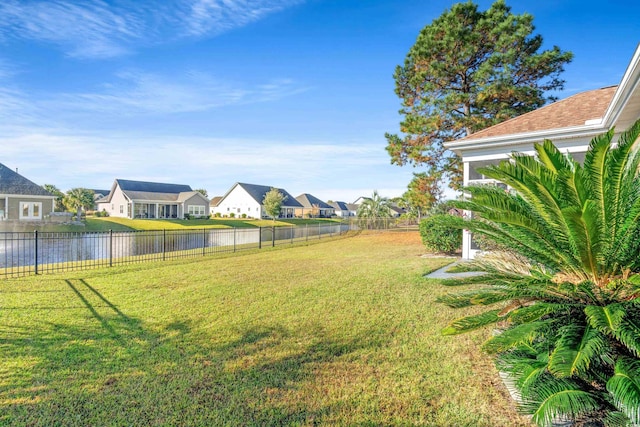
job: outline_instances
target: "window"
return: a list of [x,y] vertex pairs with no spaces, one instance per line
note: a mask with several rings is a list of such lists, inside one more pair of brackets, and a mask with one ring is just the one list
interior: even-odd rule
[[479,168],[484,167],[492,165],[498,165],[501,161],[507,159],[496,159],[494,160],[476,161],[468,163],[469,171],[469,180],[484,180],[488,178],[481,174],[476,170]]
[[188,205],[188,214],[194,216],[205,216],[205,206],[192,205]]
[[42,217],[41,212],[42,202],[20,202],[20,219],[41,219]]
[[239,208],[237,208],[237,212],[240,213],[241,211],[241,209]]
[[123,205],[120,205],[119,207],[119,211],[121,214],[125,212],[124,211]]

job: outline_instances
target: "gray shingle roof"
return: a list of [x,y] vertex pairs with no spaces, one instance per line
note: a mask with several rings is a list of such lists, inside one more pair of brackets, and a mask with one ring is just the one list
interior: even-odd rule
[[341,201],[337,201],[333,202],[329,202],[328,204],[332,206],[335,209],[339,210],[348,211],[349,209],[346,203]]
[[0,163],[0,194],[23,195],[28,195],[54,197],[54,196],[48,192],[42,187],[34,183],[11,169]]
[[[255,200],[261,205],[266,194],[273,187],[243,183],[237,183],[236,185],[240,186]],[[286,197],[283,203],[283,206],[288,207],[303,207],[300,203],[285,190],[281,189],[276,189]]]
[[193,191],[191,187],[187,185],[173,184],[160,183],[139,181],[116,179],[117,183],[123,191],[131,191],[155,193],[174,193],[189,192]]
[[333,209],[333,206],[332,206],[310,194],[304,193],[295,198],[297,201],[301,203],[303,207],[310,208],[315,207],[323,209]]

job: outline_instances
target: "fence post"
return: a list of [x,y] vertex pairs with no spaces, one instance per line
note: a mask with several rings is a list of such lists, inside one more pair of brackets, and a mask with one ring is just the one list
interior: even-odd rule
[[259,249],[263,248],[262,247],[262,228],[260,225],[259,230]]
[[166,229],[163,229],[163,233],[162,252],[162,260],[165,261],[166,259]]
[[111,228],[109,231],[109,267],[112,267],[113,263],[113,231]]
[[233,227],[233,252],[236,252],[236,227]]
[[308,224],[309,223],[305,224],[305,240],[308,241],[309,234],[308,231]]
[[293,244],[294,238],[294,234],[295,228],[292,224],[291,229],[291,241],[290,239],[291,244]]
[[205,256],[206,252],[206,228],[203,228],[203,232],[202,249],[202,255]]
[[34,248],[34,255],[35,273],[37,276],[38,272],[38,231],[34,229],[34,241],[35,239]]
[[321,225],[319,221],[318,223],[318,239],[322,238],[321,237]]
[[272,226],[272,247],[275,247],[275,226],[276,225]]

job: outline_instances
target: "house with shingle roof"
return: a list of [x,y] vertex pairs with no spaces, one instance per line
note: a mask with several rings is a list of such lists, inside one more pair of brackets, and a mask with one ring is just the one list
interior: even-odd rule
[[47,217],[54,211],[56,197],[48,192],[42,187],[38,185],[4,165],[0,163],[0,221],[9,220],[41,220]]
[[334,207],[312,195],[307,193],[303,193],[295,198],[303,207],[295,210],[295,216],[302,218],[306,217],[323,218],[329,218],[336,213]]
[[147,218],[182,219],[186,217],[209,217],[209,200],[199,192],[193,191],[189,185],[159,183],[118,179],[116,178],[108,195],[96,202],[98,210],[107,212],[109,216],[131,218]]
[[341,201],[337,201],[333,202],[326,202],[334,208],[334,213],[335,211],[336,216],[341,217],[346,217],[344,218],[351,216],[349,208],[345,202]]
[[[561,150],[570,154],[578,161],[583,161],[591,139],[615,127],[616,136],[630,127],[640,118],[640,44],[634,54],[625,72],[619,85],[582,92],[459,139],[445,144],[447,148],[455,152],[462,159],[465,185],[493,183],[475,170],[480,167],[497,164],[501,161],[507,159],[513,151],[534,156],[533,145],[547,139],[551,140]],[[471,234],[465,231],[463,235],[463,258],[473,258],[479,249],[473,240]]]
[[[242,214],[249,218],[267,218],[268,216],[263,206],[263,201],[265,196],[273,187],[269,186],[241,183],[237,182],[232,186],[213,209],[211,214],[229,217],[242,217]],[[304,207],[284,189],[276,188],[285,198],[281,209],[280,218],[294,218],[296,209]]]

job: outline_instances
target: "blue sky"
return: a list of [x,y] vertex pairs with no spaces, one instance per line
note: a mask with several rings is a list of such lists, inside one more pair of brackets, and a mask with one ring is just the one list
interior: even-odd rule
[[[375,190],[388,197],[401,195],[416,168],[390,165],[384,132],[398,132],[400,102],[394,93],[393,70],[403,59],[422,28],[455,2],[434,0],[185,0],[146,1],[2,0],[0,7],[0,162],[40,184],[53,184],[65,191],[74,187],[108,189],[116,178],[185,184],[208,190],[210,196],[221,195],[237,181],[284,188],[295,196],[305,191],[326,200],[352,201]],[[591,1],[517,1],[507,1],[515,13],[530,12],[547,48],[556,45],[576,55],[564,74],[566,88],[556,96],[563,98],[580,91],[618,84],[640,39],[637,28],[640,2],[620,2],[619,6]],[[482,10],[492,2],[479,1]]]

